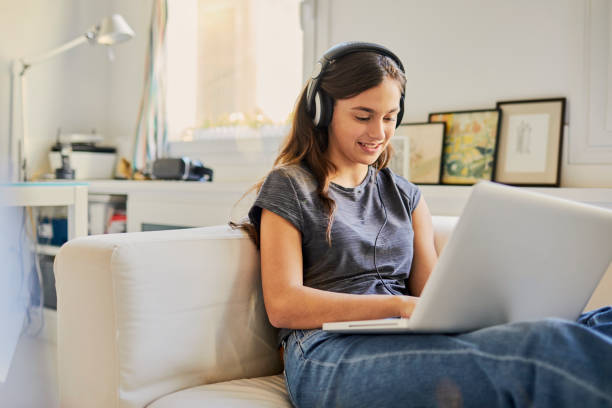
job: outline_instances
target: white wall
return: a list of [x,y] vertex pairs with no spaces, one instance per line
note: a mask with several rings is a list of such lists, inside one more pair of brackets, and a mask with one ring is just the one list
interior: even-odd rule
[[[567,116],[570,131],[565,136],[561,182],[563,186],[612,187],[612,133],[605,133],[598,141],[600,155],[597,160],[580,160],[582,149],[588,148],[589,132],[587,121],[589,102],[592,114],[606,103],[594,97],[585,101],[590,96],[585,89],[590,73],[599,72],[599,76],[591,75],[591,81],[597,81],[590,90],[607,89],[605,76],[597,70],[591,71],[585,56],[589,33],[587,5],[605,5],[605,0],[461,0],[396,1],[392,0],[318,0],[309,2],[315,6],[316,54],[320,56],[329,46],[342,41],[357,40],[383,43],[394,50],[404,62],[408,76],[405,122],[426,122],[430,112],[492,108],[498,100],[529,99],[563,96],[568,97]],[[607,28],[602,27],[604,36],[591,44],[594,64],[608,59]],[[602,17],[599,21],[608,22],[608,11]],[[595,118],[603,124],[604,118]]]
[[[358,39],[384,43],[395,50],[405,62],[409,76],[406,121],[423,121],[431,111],[493,107],[497,100],[560,96],[568,96],[569,140],[566,134],[565,146],[588,143],[589,135],[580,119],[584,116],[585,40],[585,2],[603,0],[461,0],[430,0],[426,2],[414,0],[316,0],[316,38],[313,55],[317,56],[335,42]],[[20,1],[0,0],[0,157],[6,149],[8,137],[9,63],[12,58],[37,55],[74,38],[105,15],[115,12],[122,14],[137,34],[134,39],[115,48],[115,62],[108,61],[104,48],[81,46],[32,69],[29,74],[30,162],[36,170],[47,170],[46,153],[54,141],[57,128],[61,127],[67,131],[86,131],[94,127],[120,148],[118,153],[130,159],[143,83],[145,59],[152,0],[111,1],[101,2],[90,0],[24,0]],[[563,159],[562,185],[612,187],[612,162],[606,159],[597,164],[570,163],[567,148]]]

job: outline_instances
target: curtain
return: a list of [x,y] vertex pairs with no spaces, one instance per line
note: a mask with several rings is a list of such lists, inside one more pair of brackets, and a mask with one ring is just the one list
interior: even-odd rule
[[43,315],[42,283],[36,261],[36,255],[31,249],[33,240],[37,239],[36,235],[32,228],[33,219],[28,216],[28,211],[24,208],[4,205],[3,199],[9,199],[7,190],[3,192],[0,185],[0,224],[3,228],[0,232],[0,259],[2,263],[0,270],[0,389],[2,389],[2,383],[6,382],[9,373],[9,369],[23,329],[29,328],[32,334],[37,334],[42,329]]
[[154,0],[149,37],[149,43],[145,67],[145,82],[139,112],[136,132],[132,166],[133,172],[148,173],[148,169],[156,158],[162,157],[166,148],[168,132],[166,105],[166,38],[167,16],[167,0]]

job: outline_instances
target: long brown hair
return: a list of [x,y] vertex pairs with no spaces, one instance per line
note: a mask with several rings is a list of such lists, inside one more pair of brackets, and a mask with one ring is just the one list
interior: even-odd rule
[[[328,193],[330,180],[328,176],[336,171],[334,164],[327,158],[326,153],[328,146],[328,128],[320,129],[315,127],[311,115],[307,112],[306,103],[307,83],[298,99],[294,110],[291,130],[284,140],[279,154],[274,163],[274,169],[281,167],[304,163],[312,172],[317,182],[317,192],[328,214],[328,223],[326,231],[327,242],[331,245],[331,231],[336,205]],[[404,74],[391,58],[374,52],[365,51],[348,54],[332,62],[327,69],[320,83],[320,89],[335,100],[351,98],[369,89],[380,85],[386,77],[397,81],[401,92],[404,93],[406,79]],[[383,169],[388,163],[394,151],[389,143],[373,165],[378,170]],[[230,222],[231,227],[244,229],[259,247],[259,235],[254,226],[247,221],[239,224]],[[265,178],[252,187],[245,195],[254,189],[259,192]]]

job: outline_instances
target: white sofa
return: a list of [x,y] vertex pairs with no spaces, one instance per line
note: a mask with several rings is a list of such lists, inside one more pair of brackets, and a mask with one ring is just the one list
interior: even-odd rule
[[[64,408],[117,407],[185,408],[190,407],[290,407],[276,343],[276,330],[268,323],[261,292],[258,252],[245,234],[225,226],[180,230],[103,235],[75,239],[63,246],[54,261],[58,302],[58,355],[60,406]],[[440,251],[455,225],[456,217],[434,217],[436,248]]]

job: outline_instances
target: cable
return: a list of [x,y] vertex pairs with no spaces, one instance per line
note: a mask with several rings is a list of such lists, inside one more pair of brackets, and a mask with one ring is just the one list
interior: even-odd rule
[[[40,334],[44,327],[44,292],[42,274],[38,257],[37,232],[37,226],[34,220],[31,207],[22,208],[23,218],[21,223],[20,240],[20,253],[22,280],[28,286],[27,290],[28,296],[25,312],[25,326],[22,331],[32,336],[36,336]],[[32,327],[36,314],[39,320],[37,327]],[[39,301],[34,305],[34,299]],[[26,247],[25,252],[23,247],[25,244]]]
[[378,175],[376,175],[376,181],[375,181],[378,194],[380,200],[383,208],[384,214],[384,221],[377,234],[375,239],[374,246],[374,267],[379,279],[382,283],[388,292],[393,295],[394,294],[386,284],[382,278],[376,264],[376,253],[377,241],[380,234],[385,226],[387,222],[388,217],[386,207],[383,200],[381,195],[380,190],[378,183]]
[[45,326],[44,311],[44,304],[45,300],[43,276],[40,264],[39,251],[38,238],[37,240],[38,223],[34,216],[32,207],[29,207],[28,212],[31,225],[32,240],[33,244],[34,264],[38,281],[37,284],[37,288],[39,296],[38,298],[39,302],[35,305],[33,305],[38,312],[39,318],[39,325],[37,329],[33,331],[32,335],[38,336]]

